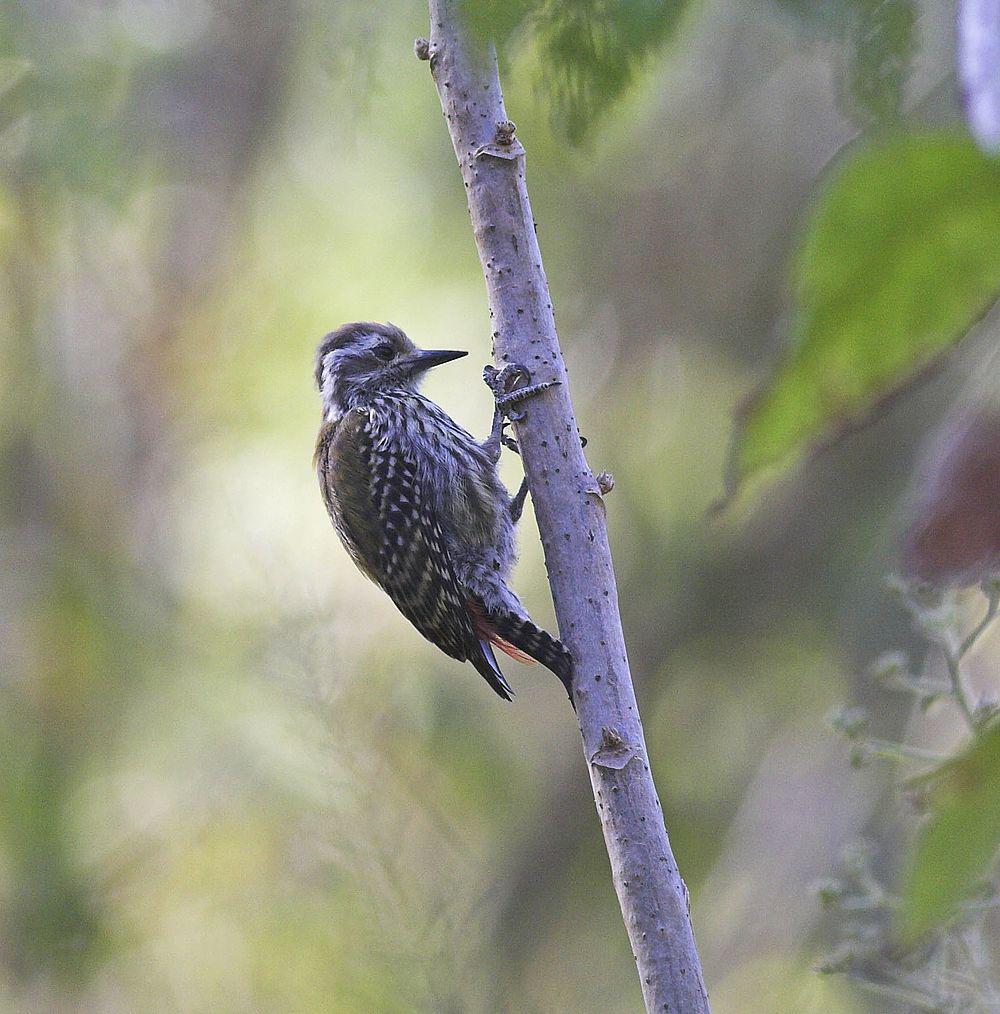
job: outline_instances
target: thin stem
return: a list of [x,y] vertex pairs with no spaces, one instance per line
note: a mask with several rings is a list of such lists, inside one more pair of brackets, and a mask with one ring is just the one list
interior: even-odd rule
[[950,681],[937,680],[920,677],[911,679],[902,678],[884,682],[882,685],[890,689],[907,692],[922,697],[937,697],[943,695],[948,696],[951,692]]
[[1000,592],[993,592],[989,595],[987,612],[981,621],[962,642],[959,648],[957,656],[960,661],[992,623],[1000,611]]
[[975,716],[976,704],[970,698],[964,684],[961,671],[961,661],[993,622],[1000,611],[1000,591],[994,591],[989,594],[987,611],[982,619],[970,633],[954,648],[946,643],[942,648],[951,685],[952,693],[971,731],[976,734],[979,724]]
[[960,662],[963,652],[961,646],[956,650],[945,644],[943,651],[951,685],[951,691],[970,730],[975,733],[977,729],[977,725],[974,715],[975,707],[968,695],[963,682],[961,673]]
[[947,755],[902,743],[874,738],[865,741],[865,745],[872,755],[883,759],[895,761],[906,760],[924,763],[941,764],[950,759]]

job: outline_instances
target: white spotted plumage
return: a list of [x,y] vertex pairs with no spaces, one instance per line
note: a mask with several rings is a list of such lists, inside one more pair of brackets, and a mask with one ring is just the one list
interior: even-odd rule
[[[499,695],[508,699],[512,692],[497,665],[489,642],[518,657],[532,656],[553,670],[568,686],[572,666],[564,646],[532,623],[507,582],[515,559],[514,526],[510,498],[496,471],[496,455],[416,390],[417,370],[406,366],[431,357],[456,357],[451,353],[420,353],[399,330],[387,325],[359,324],[346,326],[323,339],[318,356],[317,381],[323,394],[325,422],[317,445],[316,462],[321,488],[334,525],[358,567],[388,593],[402,613],[422,634],[455,659],[471,661]],[[388,357],[382,344],[392,342],[394,354]]]

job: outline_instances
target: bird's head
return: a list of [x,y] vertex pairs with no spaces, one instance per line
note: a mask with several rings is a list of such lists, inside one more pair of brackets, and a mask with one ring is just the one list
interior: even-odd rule
[[362,406],[375,395],[393,390],[415,390],[423,374],[430,368],[467,355],[466,351],[420,350],[396,325],[365,322],[358,322],[344,325],[325,336],[319,345],[316,358],[316,381],[322,396],[325,419],[333,419],[355,407]]

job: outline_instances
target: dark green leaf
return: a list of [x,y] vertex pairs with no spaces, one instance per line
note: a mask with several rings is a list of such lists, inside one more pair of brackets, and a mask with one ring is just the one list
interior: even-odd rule
[[677,0],[633,0],[623,3],[610,3],[605,0],[577,0],[573,3],[551,3],[538,15],[537,32],[541,81],[553,103],[553,112],[571,140],[578,141],[584,137],[595,119],[627,90],[647,56],[664,44],[671,34],[685,5]]
[[473,29],[498,41],[502,48],[522,43],[536,55],[538,81],[551,104],[555,125],[573,141],[582,140],[595,120],[630,87],[647,58],[669,40],[689,0],[518,0],[512,3],[493,1],[467,3],[468,16]]

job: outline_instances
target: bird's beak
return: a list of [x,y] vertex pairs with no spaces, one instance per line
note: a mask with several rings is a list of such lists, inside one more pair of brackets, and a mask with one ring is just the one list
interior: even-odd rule
[[409,372],[414,375],[420,374],[432,368],[468,355],[468,351],[438,350],[418,350],[408,357]]

